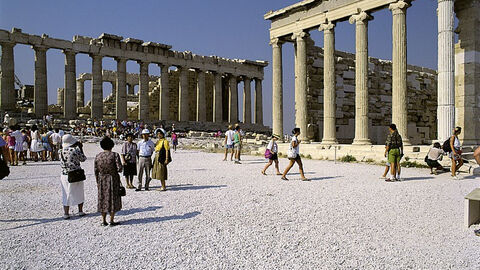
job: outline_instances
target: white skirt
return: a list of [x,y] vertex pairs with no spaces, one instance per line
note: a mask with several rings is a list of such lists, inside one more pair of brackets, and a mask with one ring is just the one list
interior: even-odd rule
[[40,152],[45,150],[45,149],[42,142],[34,139],[34,140],[31,141],[31,152]]
[[80,204],[84,202],[84,181],[77,182],[73,183],[69,183],[68,180],[68,175],[63,175],[62,173],[61,177],[62,195],[62,201],[64,206],[74,206]]

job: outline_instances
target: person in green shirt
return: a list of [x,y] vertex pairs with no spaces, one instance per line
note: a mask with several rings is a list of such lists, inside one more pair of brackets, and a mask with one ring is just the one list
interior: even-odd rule
[[403,155],[403,145],[402,138],[398,132],[395,124],[391,124],[389,127],[390,134],[387,137],[385,145],[385,157],[388,157],[388,161],[390,164],[391,178],[384,180],[390,182],[398,181],[397,173],[400,169],[400,160]]
[[240,126],[236,126],[235,129],[234,140],[235,158],[235,164],[241,164],[240,161],[241,143],[241,137],[240,130]]

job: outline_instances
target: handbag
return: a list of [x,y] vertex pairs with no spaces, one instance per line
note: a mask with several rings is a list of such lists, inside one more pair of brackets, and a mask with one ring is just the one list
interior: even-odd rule
[[[159,163],[163,164],[165,163],[166,155],[167,152],[164,146],[164,143],[162,143],[162,147],[159,152],[158,155],[158,161]],[[169,148],[168,153],[168,163],[172,162],[171,154]]]
[[296,151],[292,146],[290,143],[289,149],[287,151],[287,156],[289,159],[293,159],[297,158],[297,154],[298,155]]
[[273,153],[268,149],[265,150],[265,154],[264,154],[266,159],[270,159],[273,155]]

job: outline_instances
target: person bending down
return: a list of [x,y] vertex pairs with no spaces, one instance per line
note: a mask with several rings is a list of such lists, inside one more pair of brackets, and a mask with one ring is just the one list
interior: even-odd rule
[[431,174],[437,174],[438,171],[444,171],[444,169],[442,165],[438,162],[442,160],[444,154],[445,154],[439,142],[436,142],[432,148],[429,151],[425,160],[431,171]]

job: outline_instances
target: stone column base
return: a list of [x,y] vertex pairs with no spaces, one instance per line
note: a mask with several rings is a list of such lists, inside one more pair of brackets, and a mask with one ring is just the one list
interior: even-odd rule
[[369,140],[371,139],[354,139],[353,143],[351,144],[354,145],[372,145],[371,141]]
[[321,141],[321,145],[331,145],[338,144],[338,141],[333,139],[325,139]]

